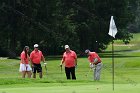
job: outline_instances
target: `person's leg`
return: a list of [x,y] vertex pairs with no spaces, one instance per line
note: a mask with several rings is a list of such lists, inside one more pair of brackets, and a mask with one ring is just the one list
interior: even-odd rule
[[96,66],[95,70],[94,74],[95,72],[94,76],[95,74],[94,79],[95,80],[100,80],[100,76],[102,65],[102,63],[98,63]]
[[26,72],[28,76],[28,78],[31,78],[32,73],[31,72],[32,69],[31,68],[29,64],[25,65],[27,66],[27,71]]
[[72,79],[75,80],[76,80],[75,71],[75,67],[71,67],[70,69],[71,71]]
[[39,72],[39,77],[42,78],[42,72]]
[[96,72],[97,74],[96,65],[94,70],[93,68],[94,72],[94,80],[96,80]]
[[39,77],[42,78],[43,77],[41,64],[38,64],[37,67],[37,72],[39,73]]
[[33,73],[33,78],[36,78],[36,73]]
[[29,78],[31,78],[32,73],[30,72],[32,71],[27,71],[28,77]]
[[71,79],[70,76],[70,69],[66,67],[65,66],[65,71],[67,79]]
[[22,74],[22,78],[25,78],[26,73],[26,69],[25,64],[20,63],[22,64],[20,64],[20,69],[19,70],[21,73]]
[[26,72],[27,71],[22,71],[22,78],[25,78]]
[[36,69],[35,65],[32,69],[33,74],[33,78],[36,78]]

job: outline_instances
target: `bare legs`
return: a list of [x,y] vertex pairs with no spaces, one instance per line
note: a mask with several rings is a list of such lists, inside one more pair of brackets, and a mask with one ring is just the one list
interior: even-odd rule
[[26,74],[28,75],[28,79],[29,77],[30,79],[32,74],[31,71],[22,71],[22,78],[25,78]]

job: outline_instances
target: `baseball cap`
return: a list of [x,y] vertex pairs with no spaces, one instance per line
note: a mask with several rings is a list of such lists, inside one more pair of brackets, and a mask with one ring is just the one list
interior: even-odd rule
[[86,54],[90,52],[89,48],[88,50],[87,48],[85,51]]
[[38,48],[39,46],[40,45],[36,44],[35,43],[34,48]]
[[67,45],[65,45],[65,49],[68,48],[70,47]]

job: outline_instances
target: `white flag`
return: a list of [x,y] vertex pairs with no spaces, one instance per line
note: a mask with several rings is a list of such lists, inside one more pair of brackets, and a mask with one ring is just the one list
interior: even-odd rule
[[111,17],[110,24],[109,33],[108,34],[113,37],[115,38],[116,33],[117,35],[117,29],[112,15]]

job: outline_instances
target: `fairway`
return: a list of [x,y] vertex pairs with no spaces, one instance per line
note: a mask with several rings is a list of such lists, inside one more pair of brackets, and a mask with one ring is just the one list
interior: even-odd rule
[[140,93],[140,0],[72,0],[0,0],[0,93]]
[[68,84],[64,86],[62,85],[58,86],[54,86],[48,87],[44,84],[44,87],[24,87],[12,88],[8,88],[0,89],[0,93],[109,93],[107,92],[112,93],[110,92],[117,93],[139,93],[140,89],[140,87],[139,89],[140,85],[132,86],[134,85],[126,84],[116,84],[115,87],[115,91],[112,90],[112,85],[110,84],[96,84],[98,85],[93,84],[87,85],[83,85],[83,83],[80,84],[82,85],[74,86],[76,85],[72,85],[68,86],[70,85]]
[[[93,71],[89,72],[89,64],[87,58],[88,57],[79,57],[78,60],[78,66],[76,69],[76,74],[77,80],[66,80],[65,72],[64,71],[64,66],[62,69],[62,73],[59,65],[61,60],[61,56],[47,57],[46,59],[48,64],[47,65],[47,73],[44,66],[42,63],[43,71],[43,78],[41,79],[40,80],[37,73],[37,79],[30,79],[26,78],[22,80],[21,75],[18,71],[19,69],[19,64],[20,60],[18,59],[14,59],[0,58],[0,93],[113,93],[139,93],[140,91],[140,78],[139,80],[140,74],[139,75],[140,69],[140,61],[139,63],[140,57],[140,52],[138,48],[139,46],[140,45],[135,43],[140,41],[138,39],[134,38],[131,43],[132,44],[136,45],[131,47],[129,46],[115,46],[116,51],[114,56],[115,58],[115,89],[113,92],[112,81],[112,61],[111,56],[111,46],[104,52],[99,54],[101,57],[103,64],[103,66],[101,74],[101,80],[97,82],[93,80]],[[116,40],[116,44],[121,44],[121,42]],[[136,34],[138,35],[137,38],[140,34]]]
[[[140,67],[140,61],[139,63],[140,57],[135,57],[135,60],[132,60],[133,56],[131,59],[130,56],[133,53],[127,52],[126,55],[121,55],[116,57],[115,60],[115,89],[113,92],[112,87],[112,82],[111,63],[111,59],[107,57],[103,57],[102,59],[104,63],[101,76],[101,81],[97,82],[93,81],[93,74],[91,71],[88,76],[85,76],[89,70],[87,59],[88,58],[79,58],[78,61],[78,66],[76,70],[77,80],[72,81],[70,80],[66,80],[65,73],[64,74],[64,69],[63,67],[63,72],[61,73],[59,66],[60,59],[55,60],[51,60],[51,58],[48,62],[48,67],[47,65],[48,71],[46,76],[46,74],[44,66],[43,69],[43,75],[44,75],[43,79],[39,79],[37,76],[37,79],[27,79],[29,78],[23,79],[22,80],[21,75],[18,71],[19,65],[19,60],[3,59],[3,61],[1,61],[0,80],[0,93],[49,93],[98,93],[106,93],[110,92],[119,93],[139,93],[140,89],[140,84],[139,86],[140,78],[139,80],[140,74],[139,75]],[[133,54],[137,55],[139,53],[134,52]],[[120,52],[118,55],[121,54]]]

